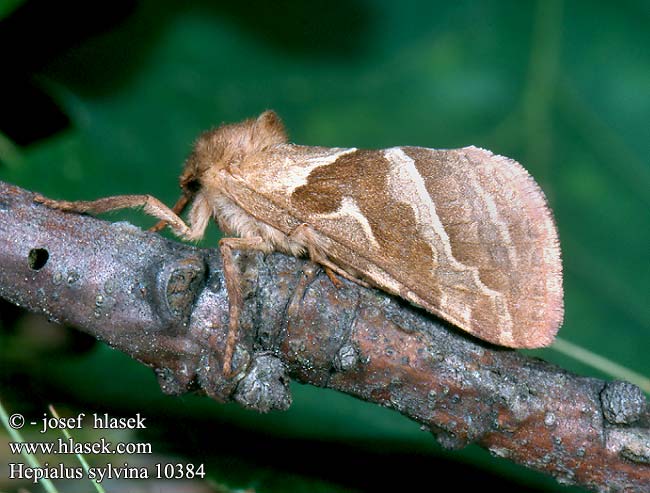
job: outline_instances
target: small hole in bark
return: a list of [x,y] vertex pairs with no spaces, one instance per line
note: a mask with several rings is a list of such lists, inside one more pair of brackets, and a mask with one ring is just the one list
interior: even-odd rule
[[47,250],[42,248],[34,248],[36,249],[31,249],[28,255],[28,259],[29,267],[33,270],[37,271],[43,268],[46,264],[49,258],[49,254]]

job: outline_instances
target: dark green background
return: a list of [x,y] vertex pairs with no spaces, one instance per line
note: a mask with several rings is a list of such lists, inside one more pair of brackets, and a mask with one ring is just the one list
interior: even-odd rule
[[[90,199],[113,194],[149,193],[172,205],[178,194],[177,175],[197,133],[221,123],[240,120],[272,107],[283,117],[292,141],[302,144],[382,148],[400,144],[447,148],[473,144],[518,159],[542,185],[556,214],[565,267],[566,315],[561,337],[647,376],[650,366],[650,3],[640,0],[611,2],[581,1],[330,1],[133,2],[87,7],[81,11],[27,2],[14,11],[7,7],[0,25],[0,49],[4,60],[0,101],[0,178],[59,199]],[[280,491],[370,491],[409,484],[434,489],[441,478],[452,474],[460,484],[481,487],[493,482],[506,491],[574,491],[473,448],[449,454],[440,450],[433,438],[399,415],[328,391],[295,385],[292,410],[263,416],[198,398],[163,398],[151,373],[120,354],[65,331],[14,316],[4,304],[0,316],[0,396],[8,408],[41,414],[47,401],[72,410],[147,414],[155,451],[169,451],[190,460],[205,459],[212,479],[232,487],[253,487],[260,493]],[[536,353],[584,375],[605,376],[551,349]],[[140,214],[116,214],[110,219],[126,218],[144,227],[154,223]],[[219,233],[212,228],[204,245],[215,246]]]

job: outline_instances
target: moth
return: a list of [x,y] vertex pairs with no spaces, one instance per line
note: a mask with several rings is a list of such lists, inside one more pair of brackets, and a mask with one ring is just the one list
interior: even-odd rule
[[[485,341],[513,348],[532,348],[550,345],[563,318],[562,270],[558,234],[543,192],[526,170],[516,161],[473,146],[446,150],[417,147],[395,147],[378,150],[305,146],[289,143],[282,122],[273,111],[266,111],[256,118],[221,126],[199,136],[180,176],[181,197],[172,210],[150,195],[115,196],[88,202],[53,201],[39,196],[37,200],[57,209],[98,213],[120,208],[142,206],[145,212],[161,220],[156,229],[169,225],[175,234],[187,240],[199,240],[213,218],[226,236],[220,243],[230,307],[229,335],[223,365],[229,374],[242,299],[232,250],[277,251],[296,256],[309,255],[338,284],[334,273],[363,285],[372,286],[401,297]],[[187,224],[178,216],[190,204]]]

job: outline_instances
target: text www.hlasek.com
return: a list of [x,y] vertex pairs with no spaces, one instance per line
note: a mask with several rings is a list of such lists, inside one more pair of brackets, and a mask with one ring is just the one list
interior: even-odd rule
[[77,442],[70,438],[65,440],[60,438],[58,440],[47,442],[8,442],[11,453],[15,455],[24,453],[31,454],[35,454],[39,453],[48,455],[55,454],[152,454],[152,448],[150,443],[146,443],[118,442],[114,444],[102,438],[98,441],[92,442]]

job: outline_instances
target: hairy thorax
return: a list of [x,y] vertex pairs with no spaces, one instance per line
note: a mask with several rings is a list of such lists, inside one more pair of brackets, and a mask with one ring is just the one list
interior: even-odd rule
[[237,236],[243,238],[260,238],[264,241],[261,250],[267,253],[274,251],[280,251],[295,256],[303,256],[306,252],[306,247],[298,238],[293,239],[283,232],[272,226],[256,218],[241,207],[221,191],[205,187],[197,197],[190,213],[192,223],[203,223],[205,214],[209,218],[214,217],[221,231],[227,236]]

